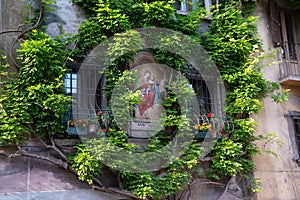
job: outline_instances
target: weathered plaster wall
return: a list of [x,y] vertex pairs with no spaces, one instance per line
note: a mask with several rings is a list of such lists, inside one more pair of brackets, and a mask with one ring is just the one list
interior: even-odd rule
[[[260,114],[253,116],[254,120],[259,124],[257,128],[257,134],[264,134],[274,132],[278,133],[279,139],[283,144],[281,149],[275,144],[267,144],[266,146],[264,142],[257,143],[262,150],[272,150],[278,154],[278,158],[266,153],[253,157],[257,167],[257,171],[255,173],[255,178],[261,178],[262,186],[262,192],[257,194],[257,200],[293,200],[300,199],[300,193],[298,189],[300,182],[300,168],[293,159],[294,155],[289,131],[288,122],[284,115],[288,113],[289,110],[300,111],[299,96],[299,88],[293,87],[291,89],[290,100],[282,105],[274,103],[269,97],[262,100],[264,106],[262,111]],[[259,2],[255,15],[259,16],[258,27],[259,34],[263,40],[263,46],[266,53],[272,53],[274,50],[272,39],[269,27],[268,12],[266,4],[263,2]],[[268,66],[263,69],[264,76],[269,80],[279,82],[279,64],[273,64],[275,65]],[[269,62],[276,61],[276,59],[272,60],[267,60],[264,62]]]
[[[51,9],[46,10],[45,19],[45,23],[47,26],[46,31],[49,35],[52,38],[59,35],[63,33],[67,33],[76,34],[78,30],[78,27],[84,18],[83,11],[77,6],[73,4],[71,0],[57,0],[55,5],[53,5]],[[34,8],[28,7],[29,1],[25,0],[0,0],[0,7],[1,11],[0,16],[0,31],[15,30],[19,28],[19,30],[30,27],[30,25],[25,25],[24,22],[29,13],[34,13]],[[0,49],[8,56],[10,51],[11,45],[19,33],[10,33],[6,34],[0,35]],[[18,48],[18,44],[14,46]]]
[[77,6],[73,4],[71,0],[56,0],[56,5],[51,6],[55,9],[47,11],[45,21],[47,26],[46,31],[52,38],[61,34],[62,33],[67,33],[76,34],[78,31],[78,27],[84,18],[84,14],[82,10]]
[[[1,9],[0,18],[0,31],[15,30],[21,25],[24,23],[25,0],[0,0],[0,11]],[[18,34],[19,33],[9,33],[0,36],[0,50],[4,52],[5,55],[8,55],[12,43],[14,39]]]
[[[22,157],[13,159],[0,156],[0,199],[3,200],[31,199],[46,200],[51,200],[55,199],[60,200],[70,199],[75,200],[120,200],[122,197],[101,192],[91,190],[87,184],[78,180],[75,174],[67,172],[67,171],[45,161]],[[49,155],[49,152],[41,152],[39,147],[30,146],[26,148],[30,152],[38,153],[43,156]],[[5,151],[13,152],[17,149],[5,147]],[[110,177],[103,177],[107,180]],[[108,181],[104,181],[104,183]]]

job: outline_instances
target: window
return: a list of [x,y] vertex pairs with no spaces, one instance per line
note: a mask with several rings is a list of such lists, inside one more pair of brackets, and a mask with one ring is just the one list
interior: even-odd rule
[[299,24],[297,24],[299,19],[297,19],[297,15],[290,11],[286,10],[279,10],[277,6],[276,2],[270,1],[269,6],[270,13],[269,14],[270,21],[270,25],[272,37],[273,42],[275,46],[281,46],[283,49],[283,56],[282,54],[283,59],[290,60],[297,60],[298,56],[299,56],[297,50],[298,47],[297,42],[298,41],[296,36],[297,28]]
[[293,120],[295,135],[295,137],[298,149],[298,154],[300,151],[299,152],[300,148],[300,116],[295,116],[294,118],[293,116]]
[[77,94],[77,72],[68,72],[66,75],[65,79],[64,80],[64,86],[66,91],[66,95],[71,96],[73,96]]
[[289,112],[289,113],[284,116],[288,119],[288,124],[291,141],[294,156],[293,158],[299,165],[300,163],[300,112],[290,111]]
[[204,5],[206,9],[206,10],[211,11],[211,7],[214,6],[218,6],[219,2],[219,0],[204,0]]
[[[102,114],[108,115],[106,104],[107,100],[103,88],[105,85],[106,79],[104,75],[100,76],[96,66],[91,66],[85,67],[85,70],[78,73],[80,65],[70,66],[70,72],[67,73],[64,80],[64,84],[66,95],[72,96],[72,101],[75,102],[67,113],[66,113],[64,121],[68,135],[78,135],[74,126],[79,121],[83,121],[80,119],[88,119],[100,110]],[[139,125],[138,120],[143,121],[155,121],[159,115],[152,116],[152,113],[159,113],[160,106],[158,104],[159,98],[163,98],[165,90],[159,87],[164,85],[164,80],[168,78],[169,71],[163,68],[151,69],[151,65],[147,66],[143,66],[146,68],[141,69],[140,80],[144,80],[143,76],[147,82],[147,84],[142,82],[138,83],[144,86],[141,90],[141,94],[145,93],[145,102],[151,101],[151,103],[147,104],[142,103],[138,106],[133,114],[138,121],[135,125]],[[192,66],[190,66],[190,73],[187,74],[187,78],[189,82],[189,86],[194,89],[196,97],[193,104],[193,109],[198,115],[203,114],[207,114],[215,111],[213,106],[217,103],[216,99],[220,96],[212,95],[217,98],[211,99],[207,83],[203,79],[200,73]],[[145,64],[155,63],[155,57],[152,52],[144,51],[138,53],[135,59],[135,62],[130,64],[130,68],[141,66]],[[146,86],[143,85],[147,85],[148,90],[142,91]],[[87,129],[85,133],[92,132]],[[93,88],[96,88],[96,91],[92,91]],[[137,134],[141,131],[138,129]],[[82,77],[86,77],[84,81]],[[144,77],[149,74],[149,77]],[[72,124],[74,128],[71,127]]]
[[209,91],[205,82],[198,71],[194,68],[192,68],[190,73],[187,74],[187,78],[195,93],[195,97],[197,98],[197,102],[195,102],[195,110],[200,114],[206,114],[211,112],[211,101]]
[[278,55],[279,62],[280,72],[279,78],[281,83],[292,84],[297,84],[300,74],[300,65],[299,61],[300,55],[299,49],[300,37],[300,18],[299,14],[295,11],[288,10],[284,9],[278,9],[275,1],[270,1],[269,6],[269,18],[270,28],[274,45],[281,48]]
[[[66,75],[64,79],[64,86],[66,95],[72,97],[72,101],[75,101],[77,96],[77,88],[78,90],[77,81],[77,69],[75,68],[70,68],[70,71],[66,73]],[[74,135],[76,134],[76,130],[74,126],[74,123],[72,115],[72,105],[69,110],[65,113],[64,119],[64,123],[66,126],[68,135]]]
[[176,0],[174,4],[175,8],[179,14],[184,14],[191,11],[195,9],[198,3],[202,3],[202,4],[206,9],[206,10],[210,11],[211,10],[211,6],[216,5],[214,6],[218,6],[219,0]]
[[[103,103],[103,91],[101,90],[103,81],[103,79],[94,83],[97,87],[96,91],[93,92],[93,94],[89,94],[89,89],[93,82],[94,81],[98,80],[96,75],[100,73],[96,73],[94,68],[88,69],[86,72],[90,78],[90,80],[82,82],[78,73],[80,66],[80,62],[75,64],[71,64],[68,66],[69,70],[66,74],[64,81],[65,94],[72,97],[72,105],[69,110],[65,113],[63,123],[65,124],[67,133],[69,135],[78,135],[75,125],[78,120],[77,118],[88,119],[92,113],[97,113],[101,110],[101,112],[106,113],[105,109],[100,109]],[[95,105],[77,106],[77,104],[81,105],[84,104],[79,102],[89,102],[92,97],[95,101]],[[84,132],[87,133],[88,129]]]
[[197,0],[185,0],[179,1],[181,0],[176,0],[174,4],[174,6],[178,13],[182,14],[193,10],[194,8],[195,10],[196,3],[200,2]]
[[285,12],[281,12],[280,15],[281,34],[282,46],[284,50],[283,58],[285,59],[292,60],[297,60],[297,50],[296,52],[297,44],[295,34],[294,19],[293,15],[290,13]]

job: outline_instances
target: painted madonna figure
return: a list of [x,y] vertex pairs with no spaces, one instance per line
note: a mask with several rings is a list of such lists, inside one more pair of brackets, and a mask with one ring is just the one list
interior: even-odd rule
[[155,78],[150,71],[145,71],[144,74],[139,80],[138,88],[137,88],[140,92],[140,100],[135,113],[135,117],[137,120],[148,121],[155,121],[159,118],[163,108],[158,102],[158,101],[162,99],[162,94],[164,91],[164,80],[160,81],[159,85],[156,81]]

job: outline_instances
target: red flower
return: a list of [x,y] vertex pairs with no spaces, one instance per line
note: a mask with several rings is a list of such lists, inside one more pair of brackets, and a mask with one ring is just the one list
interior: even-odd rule
[[99,115],[103,114],[102,113],[100,109],[97,113]]
[[208,113],[207,116],[209,118],[213,117],[212,116],[212,113]]

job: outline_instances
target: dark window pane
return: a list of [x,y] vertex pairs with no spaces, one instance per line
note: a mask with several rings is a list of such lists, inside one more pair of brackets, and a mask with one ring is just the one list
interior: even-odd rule
[[295,40],[294,36],[292,18],[291,14],[287,13],[285,13],[286,33],[287,31],[287,39],[289,54],[289,58],[293,60],[297,60],[296,50],[295,45]]
[[295,118],[293,119],[294,121],[294,128],[295,132],[296,140],[298,147],[298,152],[300,152],[300,118]]
[[195,95],[197,99],[198,108],[194,108],[202,114],[208,113],[211,112],[211,101],[208,88],[205,82],[198,71],[194,68],[192,68],[191,72],[187,75],[190,85],[191,85],[195,92]]

